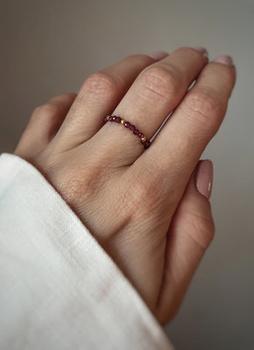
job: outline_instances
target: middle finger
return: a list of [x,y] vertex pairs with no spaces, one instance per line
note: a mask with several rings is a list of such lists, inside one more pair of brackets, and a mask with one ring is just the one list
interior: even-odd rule
[[[161,61],[150,66],[143,70],[119,104],[113,114],[119,116],[132,124],[144,134],[149,139],[150,139],[170,112],[174,110],[184,96],[190,85],[197,77],[207,62],[207,51],[202,48],[180,48]],[[123,151],[128,152],[128,161],[133,160],[143,152],[143,147],[138,138],[133,135],[117,125],[111,125],[117,123],[112,123],[101,130],[108,137],[108,132],[114,139],[114,144],[117,144],[119,152]],[[137,146],[138,142],[142,146]]]

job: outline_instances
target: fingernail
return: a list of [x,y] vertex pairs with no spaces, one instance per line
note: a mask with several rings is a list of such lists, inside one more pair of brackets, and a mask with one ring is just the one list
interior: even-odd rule
[[156,51],[158,52],[153,52],[147,55],[150,57],[156,60],[160,60],[168,56],[169,54],[168,52],[164,51]]
[[227,55],[223,55],[219,56],[212,61],[218,63],[219,63],[229,66],[233,66],[233,61],[231,57]]
[[208,59],[208,52],[206,48],[202,47],[193,47],[193,49],[203,54],[204,58]]
[[210,198],[212,189],[213,177],[213,165],[212,161],[208,160],[204,160],[199,163],[199,164],[196,176],[196,187],[199,193],[206,197],[208,199]]

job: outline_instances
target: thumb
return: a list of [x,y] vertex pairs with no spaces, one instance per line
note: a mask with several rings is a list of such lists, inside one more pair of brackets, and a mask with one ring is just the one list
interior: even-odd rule
[[166,254],[164,276],[160,297],[158,303],[158,319],[163,325],[174,317],[180,305],[193,276],[193,275],[199,264],[214,235],[214,227],[209,199],[211,193],[213,174],[213,163],[209,160],[205,160],[199,162],[189,181],[186,189],[173,218],[168,235],[167,249]]

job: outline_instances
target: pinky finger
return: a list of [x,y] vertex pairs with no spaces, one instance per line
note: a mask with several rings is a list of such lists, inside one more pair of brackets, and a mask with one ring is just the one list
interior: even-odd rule
[[15,151],[15,154],[27,159],[37,153],[41,151],[53,138],[59,129],[63,122],[68,112],[76,98],[77,94],[75,93],[67,93],[56,96],[44,104],[36,108],[33,112],[29,122],[26,128],[23,133],[21,138]]

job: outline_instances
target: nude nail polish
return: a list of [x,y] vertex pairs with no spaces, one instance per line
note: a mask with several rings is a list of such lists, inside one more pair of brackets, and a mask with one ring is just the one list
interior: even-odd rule
[[193,47],[193,49],[203,54],[204,58],[207,59],[208,59],[208,50],[207,52],[206,48],[202,47]]
[[153,52],[149,54],[148,55],[148,56],[158,61],[168,56],[169,54],[168,52],[164,51],[155,51],[157,52]]
[[234,64],[233,65],[233,60],[230,56],[226,55],[223,55],[219,56],[212,61],[218,63],[219,63],[229,66],[233,66]]
[[213,165],[212,161],[208,160],[204,160],[199,163],[198,169],[196,175],[196,187],[199,193],[206,197],[208,199],[210,198],[212,189],[213,177]]

